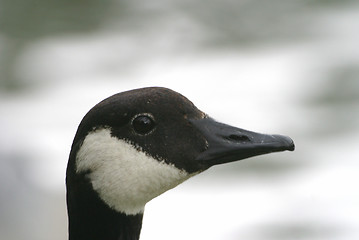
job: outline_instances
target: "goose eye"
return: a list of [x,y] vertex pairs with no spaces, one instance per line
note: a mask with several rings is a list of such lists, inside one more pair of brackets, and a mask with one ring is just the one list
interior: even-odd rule
[[139,115],[132,120],[132,125],[135,132],[142,135],[149,133],[150,131],[154,129],[155,125],[155,123],[152,117],[147,115]]

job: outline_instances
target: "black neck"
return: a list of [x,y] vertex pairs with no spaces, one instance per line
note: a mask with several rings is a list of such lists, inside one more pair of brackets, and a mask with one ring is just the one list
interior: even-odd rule
[[143,214],[133,215],[128,215],[117,212],[106,205],[102,200],[95,196],[91,196],[92,194],[87,193],[82,197],[73,198],[71,192],[68,192],[67,198],[69,221],[69,240],[138,240],[139,238],[142,222]]
[[74,161],[69,161],[67,172],[67,177],[66,181],[67,185],[67,200],[69,223],[69,240],[138,240],[139,238],[142,222],[143,214],[132,215],[128,215],[116,211],[112,209],[100,199],[97,193],[93,190],[91,185],[84,175],[79,175],[74,172],[73,167]]

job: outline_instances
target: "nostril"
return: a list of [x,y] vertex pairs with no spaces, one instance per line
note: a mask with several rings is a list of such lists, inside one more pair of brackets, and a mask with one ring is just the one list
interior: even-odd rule
[[227,137],[226,138],[231,141],[242,142],[249,142],[250,140],[248,136],[244,135],[238,135],[232,134]]

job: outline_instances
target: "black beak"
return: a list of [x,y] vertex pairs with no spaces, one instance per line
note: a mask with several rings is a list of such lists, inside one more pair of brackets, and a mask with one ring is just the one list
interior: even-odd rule
[[198,120],[191,120],[191,122],[202,134],[208,144],[207,149],[198,155],[196,159],[204,169],[208,168],[214,165],[235,161],[259,155],[275,152],[285,151],[286,150],[293,151],[295,147],[292,139],[286,136],[278,135],[270,135],[257,133],[234,127],[217,122],[210,118],[206,118]]

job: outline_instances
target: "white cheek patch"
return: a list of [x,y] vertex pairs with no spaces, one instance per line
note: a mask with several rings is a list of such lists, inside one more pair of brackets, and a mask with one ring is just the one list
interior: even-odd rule
[[131,144],[125,141],[112,137],[109,129],[102,129],[89,133],[86,137],[76,156],[76,173],[90,171],[89,178],[92,184],[93,188],[99,195],[104,202],[114,209],[129,215],[134,215],[143,212],[146,203],[155,197],[176,186],[195,174],[190,174],[171,165],[161,162],[138,150]]

